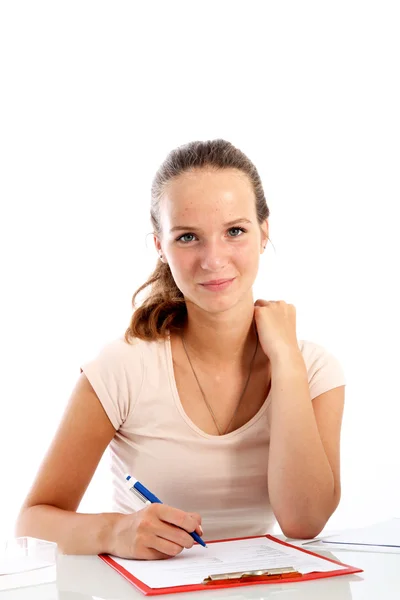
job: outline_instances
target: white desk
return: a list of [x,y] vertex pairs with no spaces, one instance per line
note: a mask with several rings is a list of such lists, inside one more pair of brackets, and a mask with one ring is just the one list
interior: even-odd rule
[[[299,583],[276,584],[260,585],[220,590],[173,594],[159,597],[174,600],[210,600],[214,599],[245,600],[390,600],[400,598],[400,554],[338,551],[334,555],[326,551],[321,554],[364,569],[365,573],[349,576],[343,576]],[[57,566],[57,583],[0,592],[0,600],[138,600],[146,597],[96,556],[59,556]]]

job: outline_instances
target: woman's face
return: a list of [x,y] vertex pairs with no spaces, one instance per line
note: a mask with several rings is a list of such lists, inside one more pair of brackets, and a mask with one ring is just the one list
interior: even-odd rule
[[217,171],[203,169],[185,173],[167,184],[160,204],[162,240],[155,239],[156,248],[162,252],[164,261],[168,263],[175,281],[187,301],[192,302],[206,311],[217,312],[223,311],[252,296],[252,287],[258,270],[259,258],[268,237],[268,225],[267,220],[261,228],[257,221],[254,192],[250,181],[242,172],[232,169],[225,169]]

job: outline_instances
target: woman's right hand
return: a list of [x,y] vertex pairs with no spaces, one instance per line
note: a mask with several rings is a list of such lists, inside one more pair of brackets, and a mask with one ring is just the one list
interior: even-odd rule
[[191,548],[195,542],[190,534],[194,531],[202,536],[201,518],[198,514],[185,512],[179,509],[163,504],[154,503],[134,513],[119,516],[113,528],[110,548],[113,555],[124,558],[149,560],[170,558],[179,554],[185,548]]

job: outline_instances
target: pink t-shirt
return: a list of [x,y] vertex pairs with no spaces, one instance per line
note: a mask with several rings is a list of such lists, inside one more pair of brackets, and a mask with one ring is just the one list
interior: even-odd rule
[[[136,339],[130,345],[120,338],[106,345],[95,359],[82,367],[116,431],[110,445],[113,488],[113,509],[118,512],[127,513],[138,509],[137,501],[124,482],[126,472],[140,481],[166,504],[188,511],[199,512],[206,540],[265,534],[272,531],[276,521],[269,502],[267,473],[270,429],[270,393],[256,415],[239,429],[222,436],[213,436],[203,432],[186,415],[179,398],[174,375],[170,339],[148,342]],[[299,344],[307,369],[311,399],[331,389],[345,384],[342,368],[336,359],[318,344],[300,340]]]

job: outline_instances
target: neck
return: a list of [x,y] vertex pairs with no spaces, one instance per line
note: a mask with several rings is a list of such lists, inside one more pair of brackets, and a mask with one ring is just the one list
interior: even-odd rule
[[254,305],[252,299],[245,308],[242,305],[235,310],[215,314],[205,313],[189,302],[187,303],[188,319],[183,333],[186,345],[192,354],[205,363],[212,362],[222,368],[224,365],[229,366],[242,362],[243,358],[249,353],[253,353],[257,340],[257,336],[254,321]]

